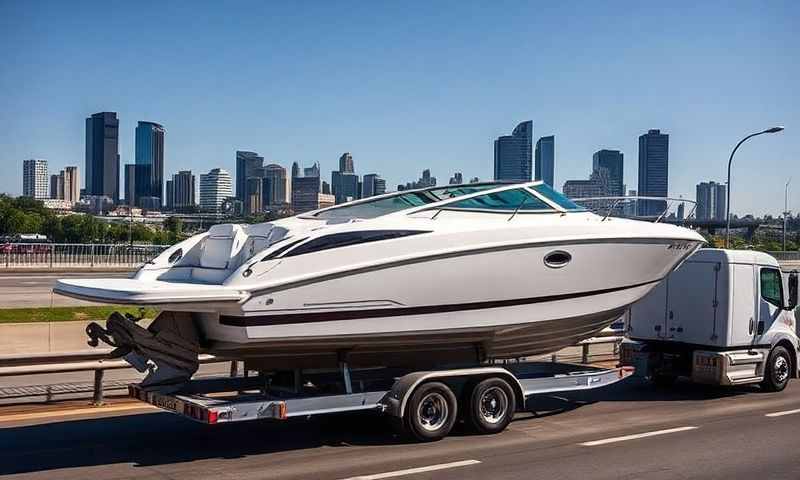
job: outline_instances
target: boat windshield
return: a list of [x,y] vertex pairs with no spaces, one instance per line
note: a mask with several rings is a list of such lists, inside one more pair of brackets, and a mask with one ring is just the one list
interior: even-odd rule
[[577,204],[564,195],[558,192],[548,185],[543,183],[530,187],[530,188],[557,205],[562,208],[569,211],[585,211],[587,209]]
[[399,211],[469,194],[492,188],[496,188],[499,184],[475,184],[473,185],[462,185],[401,193],[392,196],[377,198],[375,200],[344,205],[319,212],[314,217],[322,219],[349,219],[353,218],[366,219],[374,218]]

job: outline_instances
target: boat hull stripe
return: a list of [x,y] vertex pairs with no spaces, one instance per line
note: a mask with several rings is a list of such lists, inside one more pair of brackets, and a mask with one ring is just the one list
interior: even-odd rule
[[315,312],[291,314],[277,314],[250,316],[245,317],[239,316],[220,315],[220,324],[229,326],[244,327],[279,325],[376,318],[435,314],[499,308],[567,300],[606,294],[650,285],[662,281],[659,279],[647,282],[619,287],[574,293],[535,297],[454,304],[420,306],[416,307],[384,308],[357,310],[343,310],[324,312]]

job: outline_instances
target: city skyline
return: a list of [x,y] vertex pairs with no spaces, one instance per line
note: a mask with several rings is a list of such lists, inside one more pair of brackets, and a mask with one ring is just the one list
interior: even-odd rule
[[[323,172],[335,170],[340,152],[351,151],[363,172],[380,172],[390,186],[406,182],[425,168],[444,180],[458,170],[466,177],[492,178],[492,139],[507,134],[512,122],[532,118],[539,134],[556,134],[559,142],[554,185],[586,176],[588,158],[600,148],[619,150],[629,158],[624,184],[635,186],[637,136],[653,127],[671,133],[669,195],[690,197],[699,179],[723,179],[729,150],[745,135],[779,123],[788,127],[783,134],[755,139],[741,148],[733,165],[733,211],[776,214],[783,209],[783,197],[773,186],[783,184],[798,162],[800,110],[793,91],[800,67],[792,58],[798,42],[793,21],[800,13],[797,3],[697,5],[677,9],[673,6],[587,5],[578,14],[565,6],[516,5],[512,10],[491,5],[466,5],[454,10],[442,5],[420,5],[420,9],[395,6],[356,6],[308,35],[307,24],[331,17],[333,6],[313,5],[301,11],[288,5],[254,6],[236,27],[215,22],[226,9],[209,5],[165,7],[157,19],[143,18],[144,10],[123,4],[112,17],[107,9],[54,3],[44,10],[18,1],[0,6],[6,27],[0,31],[0,50],[13,66],[0,74],[0,84],[8,100],[0,119],[6,127],[0,133],[0,160],[10,167],[10,175],[0,179],[0,191],[20,194],[21,159],[47,158],[52,170],[79,164],[85,180],[82,118],[107,108],[119,113],[121,165],[134,162],[134,130],[138,120],[153,119],[170,130],[164,158],[169,172],[190,168],[201,173],[217,166],[233,172],[232,152],[238,149],[259,151],[267,161],[281,164],[321,162]],[[83,26],[106,24],[115,34],[97,43]],[[487,23],[504,28],[477,45],[473,35]],[[521,62],[511,45],[530,45],[537,62]],[[99,58],[108,77],[98,83],[95,78]],[[159,48],[140,46],[142,37],[158,39]],[[256,27],[271,19],[281,20],[269,32]],[[800,189],[791,190],[790,205],[800,204]],[[229,75],[247,62],[249,75]],[[660,19],[658,28],[644,28],[655,15]],[[352,71],[359,71],[359,89],[354,87]],[[760,181],[742,189],[748,178]],[[737,24],[735,33],[724,26]]]

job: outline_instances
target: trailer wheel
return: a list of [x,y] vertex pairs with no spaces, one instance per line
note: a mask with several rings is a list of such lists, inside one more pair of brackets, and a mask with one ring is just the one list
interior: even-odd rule
[[472,391],[469,406],[469,420],[473,427],[478,433],[487,434],[498,433],[505,429],[513,418],[515,410],[516,402],[514,391],[506,381],[500,378],[495,377],[486,379],[478,383]]
[[438,382],[430,382],[417,387],[407,404],[404,419],[409,433],[419,441],[435,441],[444,438],[451,430],[456,420],[457,414],[457,404],[456,397],[446,384]]
[[782,346],[776,346],[770,353],[766,367],[764,379],[761,383],[761,387],[764,391],[771,392],[778,392],[785,389],[791,376],[792,361],[788,351]]

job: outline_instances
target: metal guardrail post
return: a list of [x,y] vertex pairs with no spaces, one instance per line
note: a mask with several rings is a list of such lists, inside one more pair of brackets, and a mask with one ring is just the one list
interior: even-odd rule
[[92,404],[95,406],[99,406],[103,405],[104,401],[103,394],[103,385],[104,369],[98,369],[94,371],[94,386],[93,399]]
[[95,249],[95,245],[93,244],[91,244],[90,263],[90,267],[94,267],[94,261]]
[[589,344],[588,343],[582,345],[581,363],[585,364],[588,363],[589,357]]

